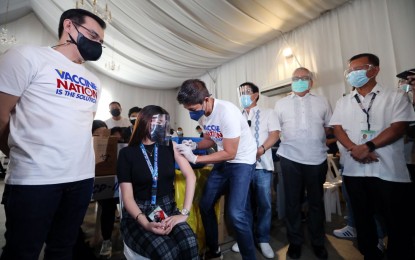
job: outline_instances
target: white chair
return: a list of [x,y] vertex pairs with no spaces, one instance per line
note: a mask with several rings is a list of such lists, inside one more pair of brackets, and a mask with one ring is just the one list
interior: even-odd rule
[[328,164],[328,171],[326,175],[326,181],[323,185],[324,191],[324,202],[326,221],[331,223],[331,214],[336,212],[340,216],[342,215],[341,210],[339,191],[339,189],[342,183],[340,171],[339,171],[337,166],[334,161],[332,156],[329,155],[327,158]]
[[[127,260],[150,260],[150,259],[140,255],[127,246],[123,240],[124,252],[124,254]],[[120,209],[121,207],[120,214],[120,221],[121,221],[123,216],[122,215],[123,203],[122,198],[121,189],[119,186],[119,195]]]
[[1,151],[0,152],[0,162],[4,169],[7,170],[8,168],[9,160],[7,156]]

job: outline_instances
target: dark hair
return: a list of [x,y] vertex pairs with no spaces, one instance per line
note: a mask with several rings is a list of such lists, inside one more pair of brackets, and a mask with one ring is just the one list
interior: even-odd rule
[[350,63],[354,60],[364,57],[368,57],[367,58],[369,62],[369,63],[375,66],[379,66],[380,62],[378,57],[376,55],[369,53],[363,53],[356,55],[351,58],[350,58],[348,62]]
[[123,128],[121,127],[116,126],[116,127],[111,128],[110,133],[112,135],[117,132],[119,132],[122,136],[123,130]]
[[[259,91],[259,89],[254,83],[250,82],[247,82],[243,83],[238,87],[249,86],[253,94],[254,93],[258,93]],[[259,94],[256,100],[257,102],[259,99]]]
[[177,95],[177,101],[181,104],[190,105],[199,104],[203,104],[203,102],[205,98],[210,96],[205,84],[203,81],[196,79],[191,79],[184,81],[179,89],[179,91]]
[[63,31],[63,26],[64,20],[69,19],[73,21],[75,23],[82,25],[85,23],[85,16],[91,17],[93,19],[99,24],[102,29],[106,29],[106,23],[101,18],[94,14],[86,10],[82,9],[69,9],[62,13],[59,23],[58,32],[59,38],[62,37]]
[[105,122],[100,120],[93,120],[92,128],[92,132],[93,134],[95,130],[102,127],[108,128]]
[[199,126],[201,125],[197,125],[195,129],[198,130],[200,129],[201,130],[203,129]]
[[147,138],[150,139],[150,127],[152,120],[153,115],[162,114],[169,114],[166,110],[159,106],[153,105],[149,105],[145,107],[144,107],[139,113],[136,120],[136,125],[135,123],[134,128],[129,144],[127,145],[132,146],[138,146],[143,140]]
[[130,108],[128,112],[128,117],[130,117],[132,113],[139,113],[141,110],[142,109],[136,106],[131,108]]
[[117,104],[121,109],[121,104],[118,102],[116,101],[114,101],[110,103],[109,106],[113,105],[111,104]]

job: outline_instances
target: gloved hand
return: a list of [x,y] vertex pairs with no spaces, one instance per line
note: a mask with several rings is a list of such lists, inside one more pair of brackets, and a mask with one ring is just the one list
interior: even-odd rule
[[194,164],[196,164],[196,161],[198,156],[193,154],[191,147],[185,144],[181,144],[176,146],[177,150],[190,162]]
[[192,150],[196,150],[198,145],[196,144],[198,143],[191,141],[193,140],[184,140],[183,139],[182,144],[184,144],[191,147]]

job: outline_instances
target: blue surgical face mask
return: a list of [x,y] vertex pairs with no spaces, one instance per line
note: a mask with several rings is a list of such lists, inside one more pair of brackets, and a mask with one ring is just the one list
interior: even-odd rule
[[201,110],[193,111],[189,111],[190,117],[193,120],[198,121],[205,113],[205,109],[204,111],[203,106],[202,104],[202,108]]
[[247,108],[247,107],[251,106],[252,102],[251,97],[250,95],[241,95],[240,99],[241,103],[241,106],[242,104],[243,108]]
[[295,92],[303,92],[307,90],[308,90],[309,86],[309,80],[296,80],[298,81],[293,81],[291,85],[292,87],[292,91]]
[[370,79],[366,76],[367,70],[355,70],[357,71],[352,71],[348,74],[346,75],[346,79],[350,85],[354,87],[359,88],[366,84],[369,80]]
[[404,84],[400,85],[400,87],[404,92],[408,92],[412,90],[411,85],[407,84]]

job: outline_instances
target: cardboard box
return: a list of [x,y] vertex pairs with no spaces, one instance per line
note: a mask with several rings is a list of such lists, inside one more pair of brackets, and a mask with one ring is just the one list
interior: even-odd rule
[[107,176],[103,176],[95,177],[93,190],[92,199],[95,200],[105,199],[119,197],[118,190],[119,185],[118,183],[117,176],[115,175],[109,175]]
[[93,136],[93,143],[95,155],[95,176],[116,175],[117,159],[117,149],[118,141],[117,137],[109,136],[110,137],[97,136]]

